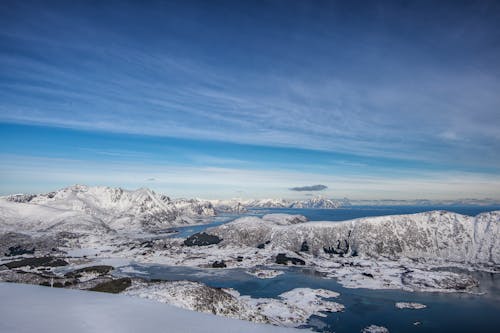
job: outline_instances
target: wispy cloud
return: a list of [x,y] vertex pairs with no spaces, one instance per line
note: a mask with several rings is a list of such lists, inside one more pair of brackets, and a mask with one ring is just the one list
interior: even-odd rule
[[[495,166],[500,162],[497,152],[500,148],[498,105],[500,101],[497,63],[484,58],[475,66],[462,66],[460,61],[444,64],[427,57],[417,45],[412,46],[395,34],[384,31],[373,31],[380,38],[363,40],[365,44],[356,44],[338,34],[333,28],[326,37],[299,30],[298,36],[308,37],[311,49],[321,44],[333,58],[327,62],[318,55],[308,60],[309,54],[289,52],[280,58],[276,71],[269,71],[266,65],[276,57],[264,48],[250,70],[228,61],[225,65],[216,64],[212,57],[224,57],[222,50],[199,52],[196,45],[171,35],[168,43],[147,44],[139,37],[117,31],[110,22],[101,21],[95,22],[84,14],[69,13],[56,9],[44,8],[39,19],[21,25],[31,17],[29,9],[21,5],[16,14],[24,19],[3,27],[4,45],[18,45],[21,52],[0,52],[0,63],[6,78],[0,80],[0,121],[42,124],[75,128],[129,133],[204,139],[263,145],[288,146],[354,153],[359,155],[392,157],[471,166]],[[397,53],[377,56],[384,38],[392,40]],[[358,48],[372,50],[365,58],[356,55],[349,64],[341,58]],[[172,51],[175,47],[182,49],[196,49],[188,57]],[[188,31],[197,31],[198,22],[182,21]],[[498,51],[489,48],[487,44],[475,45],[492,56]],[[308,72],[297,71],[297,61],[307,62]],[[279,29],[274,32],[285,40],[290,38],[288,31]],[[345,48],[328,44],[328,38],[336,41]],[[235,53],[236,59],[247,59],[245,54]],[[336,71],[335,60],[344,68]],[[456,56],[453,45],[448,51]],[[416,36],[424,32],[410,31]],[[454,140],[459,132],[461,140]]]
[[[54,182],[126,182],[137,185],[154,175],[154,185],[169,190],[180,188],[194,193],[197,187],[221,186],[230,194],[236,188],[251,196],[259,185],[264,193],[302,195],[299,191],[288,191],[290,184],[335,184],[335,189],[325,189],[325,193],[374,197],[409,196],[408,187],[416,194],[454,196],[453,191],[498,194],[484,179],[491,179],[495,185],[500,171],[500,94],[500,70],[497,26],[499,5],[455,7],[451,16],[446,4],[401,6],[397,3],[368,5],[347,10],[336,2],[324,4],[335,8],[318,8],[319,4],[309,5],[310,15],[294,4],[287,4],[286,13],[279,4],[270,3],[268,18],[257,4],[241,10],[237,2],[226,4],[220,13],[216,6],[198,6],[196,2],[143,6],[124,1],[119,4],[101,4],[98,16],[95,7],[84,3],[74,6],[14,2],[0,5],[0,122],[42,125],[108,133],[127,133],[124,142],[138,140],[135,135],[196,139],[195,148],[176,147],[174,142],[152,144],[153,152],[142,151],[140,147],[107,146],[98,141],[90,148],[77,148],[87,157],[74,165],[82,174],[47,163],[44,169]],[[18,157],[16,165],[3,164],[0,182],[13,186],[7,174],[24,183],[22,173],[34,182],[37,171],[30,165],[23,165]],[[261,150],[248,155],[227,152],[227,146],[207,148],[207,140],[256,146]],[[74,159],[73,153],[53,144],[54,155]],[[289,151],[276,157],[278,150],[261,153],[267,147],[289,147]],[[325,157],[312,151],[334,152],[346,156]],[[101,174],[94,169],[98,159],[106,160],[98,166],[105,171]],[[465,176],[460,181],[449,175]],[[32,151],[25,157],[38,155]]]

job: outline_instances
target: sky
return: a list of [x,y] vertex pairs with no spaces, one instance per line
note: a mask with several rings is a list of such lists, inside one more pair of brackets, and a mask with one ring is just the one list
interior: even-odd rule
[[500,198],[500,3],[496,1],[70,1],[4,1],[0,4],[0,194],[48,191],[78,183],[132,188],[148,187],[175,197],[229,198],[302,197],[320,194],[327,197],[361,199],[415,199]]

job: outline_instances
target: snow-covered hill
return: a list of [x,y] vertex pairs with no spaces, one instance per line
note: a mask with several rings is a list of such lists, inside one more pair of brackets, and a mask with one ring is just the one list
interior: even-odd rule
[[223,238],[222,244],[254,246],[267,242],[266,247],[299,252],[307,243],[307,252],[317,255],[328,254],[343,256],[360,256],[372,258],[383,258],[395,259],[406,258],[420,260],[440,260],[454,262],[494,265],[500,264],[500,211],[485,213],[472,217],[444,211],[434,211],[425,213],[363,218],[342,222],[303,222],[300,218],[292,219],[284,215],[278,219],[269,215],[262,218],[254,217],[244,217],[227,224],[208,229],[207,233]]
[[104,232],[116,230],[146,230],[169,227],[173,225],[192,223],[194,218],[216,215],[214,209],[210,203],[193,199],[189,200],[173,200],[166,196],[158,194],[148,189],[141,189],[130,191],[119,188],[101,187],[91,187],[80,185],[75,185],[54,192],[36,195],[13,195],[0,198],[0,228],[4,230],[12,229],[16,231],[22,230],[43,231],[79,231]]

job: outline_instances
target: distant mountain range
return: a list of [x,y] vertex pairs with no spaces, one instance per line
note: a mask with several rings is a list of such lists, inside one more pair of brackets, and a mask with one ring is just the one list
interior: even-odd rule
[[199,223],[201,219],[221,213],[244,213],[253,208],[291,208],[336,209],[342,207],[360,205],[400,205],[445,206],[475,205],[490,206],[500,205],[498,201],[492,199],[434,200],[365,200],[331,199],[318,196],[303,200],[273,199],[246,200],[240,199],[222,200],[174,199],[145,188],[134,190],[96,186],[75,185],[55,191],[43,194],[19,194],[0,197],[0,222],[4,222],[3,226],[20,221],[28,222],[38,230],[63,230],[74,229],[78,230],[99,229],[104,231],[128,229],[147,230],[166,228],[179,225]]
[[225,212],[244,212],[249,209],[256,208],[291,208],[330,209],[335,209],[343,207],[356,206],[426,206],[430,207],[449,206],[500,206],[500,200],[490,199],[470,199],[448,200],[429,200],[425,199],[405,200],[393,200],[389,199],[375,200],[351,200],[346,198],[340,199],[333,199],[320,196],[316,196],[311,198],[302,200],[282,199],[249,199],[209,200],[218,211]]
[[347,200],[337,200],[324,198],[319,196],[308,199],[302,200],[278,199],[257,199],[245,200],[241,199],[219,200],[210,200],[210,201],[218,211],[229,212],[243,212],[253,208],[305,208],[328,209],[332,209],[339,208],[350,204]]
[[349,203],[354,206],[359,206],[363,205],[370,206],[500,206],[500,200],[488,198],[482,199],[474,199],[470,198],[468,199],[442,200],[416,199],[410,200],[380,199],[382,200],[349,200]]

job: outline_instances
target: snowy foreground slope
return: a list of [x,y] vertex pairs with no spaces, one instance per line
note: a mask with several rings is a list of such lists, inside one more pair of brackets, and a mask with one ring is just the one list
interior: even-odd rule
[[239,332],[272,333],[299,332],[294,329],[253,323],[196,312],[139,298],[128,297],[123,295],[117,295],[25,285],[0,283],[0,332],[24,333],[43,332],[102,333],[151,332],[202,333]]

